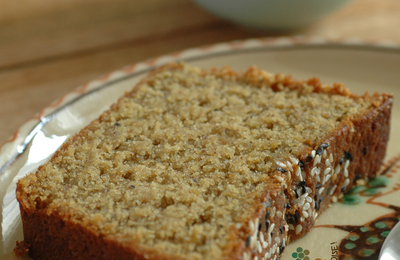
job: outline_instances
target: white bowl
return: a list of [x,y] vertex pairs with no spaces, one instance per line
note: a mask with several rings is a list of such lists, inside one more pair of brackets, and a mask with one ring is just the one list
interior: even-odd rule
[[352,0],[193,0],[202,7],[221,17],[234,22],[243,26],[257,29],[281,31],[284,30],[291,30],[301,28],[338,9],[345,4]]

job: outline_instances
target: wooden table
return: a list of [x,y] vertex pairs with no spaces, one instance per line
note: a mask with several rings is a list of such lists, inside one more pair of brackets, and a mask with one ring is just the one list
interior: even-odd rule
[[302,30],[279,35],[269,32],[250,32],[217,18],[203,10],[188,0],[153,0],[141,1],[119,0],[72,0],[64,1],[34,0],[16,1],[0,0],[0,144],[4,143],[18,127],[51,102],[88,81],[124,66],[167,53],[196,46],[253,37],[284,36],[298,35],[332,37],[355,37],[370,40],[388,40],[400,42],[400,0],[356,0],[339,11],[311,26]]

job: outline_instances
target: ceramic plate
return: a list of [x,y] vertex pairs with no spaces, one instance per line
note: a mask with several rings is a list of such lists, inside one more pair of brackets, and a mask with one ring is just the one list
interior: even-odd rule
[[[41,164],[48,160],[52,153],[71,135],[90,122],[152,69],[171,61],[184,60],[193,65],[208,68],[214,66],[219,67],[227,65],[236,70],[243,70],[252,65],[274,72],[288,73],[299,80],[317,76],[326,83],[342,82],[354,92],[359,94],[376,91],[393,93],[396,97],[400,97],[400,47],[392,43],[379,42],[371,43],[355,40],[332,40],[312,38],[269,38],[265,39],[251,39],[187,50],[153,59],[124,68],[82,86],[47,107],[17,130],[14,135],[0,148],[0,170],[1,228],[0,259],[17,259],[12,252],[16,241],[23,239],[19,209],[15,197],[15,182],[26,174],[34,171]],[[283,260],[296,259],[359,259],[372,257],[377,254],[384,239],[393,225],[400,219],[400,165],[397,161],[400,150],[400,105],[395,101],[393,109],[391,135],[386,160],[387,173],[364,186],[356,188],[327,210],[318,219],[317,225],[309,234],[287,246],[282,256]]]

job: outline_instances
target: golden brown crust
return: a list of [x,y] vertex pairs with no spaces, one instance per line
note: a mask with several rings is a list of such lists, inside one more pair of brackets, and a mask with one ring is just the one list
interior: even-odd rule
[[[305,184],[300,185],[295,172],[299,165],[293,164],[289,175],[281,172],[274,173],[278,177],[266,186],[265,191],[254,203],[254,212],[246,219],[247,225],[232,229],[228,239],[229,241],[224,253],[225,259],[249,259],[255,256],[264,257],[267,253],[269,257],[281,254],[287,242],[299,238],[311,229],[318,214],[324,211],[343,191],[348,190],[354,185],[354,180],[374,177],[378,172],[385,153],[389,132],[389,124],[392,101],[392,95],[365,95],[361,97],[353,94],[342,85],[324,86],[315,78],[300,83],[289,76],[281,74],[273,75],[252,67],[242,75],[225,68],[212,70],[213,75],[226,79],[248,82],[257,86],[270,85],[276,92],[283,88],[300,89],[305,84],[312,88],[312,92],[343,95],[355,99],[362,98],[373,104],[370,110],[361,116],[343,121],[336,131],[329,134],[318,143],[312,143],[293,159],[305,162],[303,171],[306,175]],[[140,249],[132,245],[124,245],[112,239],[104,239],[100,231],[94,230],[75,222],[72,217],[45,209],[44,202],[30,199],[25,189],[29,186],[29,179],[34,180],[36,175],[32,174],[19,181],[17,188],[17,198],[20,204],[25,241],[19,254],[26,250],[27,246],[31,246],[28,253],[33,258],[44,259],[172,259],[167,255],[162,255]],[[106,119],[111,111],[117,111],[119,103],[115,103],[111,108],[76,135],[68,140],[52,158],[53,160],[68,149],[70,144],[83,139],[96,124]],[[310,202],[312,209],[305,215],[311,215],[301,220],[306,200],[298,205],[292,201],[298,200],[292,186],[302,188],[314,202]],[[309,156],[316,152],[322,144],[329,144],[329,148],[324,148],[332,157],[328,166],[324,161],[314,164],[315,156],[309,161]],[[350,161],[349,153],[352,161],[347,166],[347,174],[344,174],[344,165],[340,167],[340,172],[334,174],[335,169],[330,170],[332,176],[322,184],[323,174],[329,167],[333,168],[342,163],[341,159],[345,157]],[[141,83],[146,82],[161,71],[185,68],[183,64],[169,64],[150,73]],[[311,173],[316,166],[320,173],[319,179]],[[137,88],[125,95],[121,99],[135,95]],[[293,160],[289,153],[284,163]],[[337,188],[332,194],[331,191],[335,184]],[[210,73],[200,69],[198,73]],[[341,190],[348,178],[349,183]],[[271,232],[270,225],[276,225]],[[263,242],[269,242],[267,246],[263,246]],[[323,160],[329,159],[329,154]],[[292,208],[286,208],[289,203]],[[318,193],[323,188],[324,192]]]

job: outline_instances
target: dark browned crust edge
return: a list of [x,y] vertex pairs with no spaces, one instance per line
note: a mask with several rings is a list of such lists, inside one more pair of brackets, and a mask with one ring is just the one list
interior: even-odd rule
[[[348,168],[350,182],[345,189],[341,190],[342,186],[347,178],[343,176],[343,171],[337,175],[337,181],[333,183],[329,181],[324,186],[325,190],[322,194],[317,196],[320,198],[324,197],[321,202],[319,207],[318,214],[320,214],[328,208],[333,203],[333,197],[339,198],[346,192],[358,185],[358,182],[367,181],[373,178],[379,174],[385,156],[390,130],[390,118],[393,99],[390,95],[384,95],[385,99],[380,106],[372,108],[366,113],[359,117],[344,121],[341,125],[339,129],[322,140],[322,142],[313,148],[315,151],[321,143],[330,144],[329,153],[332,153],[334,160],[332,166],[337,165],[347,152],[352,155],[352,160]],[[318,182],[310,173],[313,166],[312,162],[305,163],[306,181],[308,187],[313,191],[311,195],[313,198],[317,192],[316,186]],[[292,230],[289,231],[289,241],[295,240],[311,230],[315,223],[315,220],[304,221],[302,231],[297,234]],[[306,157],[310,154],[311,149],[306,149],[300,159],[306,162]],[[321,162],[320,167],[322,173],[328,167]],[[330,190],[335,184],[337,185],[335,192],[330,195]],[[292,199],[288,196],[288,200]]]
[[[67,216],[53,212],[49,214],[44,210],[39,210],[31,214],[27,213],[21,206],[21,215],[23,223],[24,241],[22,244],[24,251],[15,251],[15,255],[23,255],[27,252],[29,256],[35,259],[68,259],[85,260],[89,259],[120,260],[149,260],[153,259],[168,260],[177,258],[162,254],[155,254],[149,250],[137,247],[133,244],[127,244],[119,242],[111,237],[104,236],[100,233],[83,226],[79,223],[75,222]],[[29,245],[29,250],[25,246]]]

